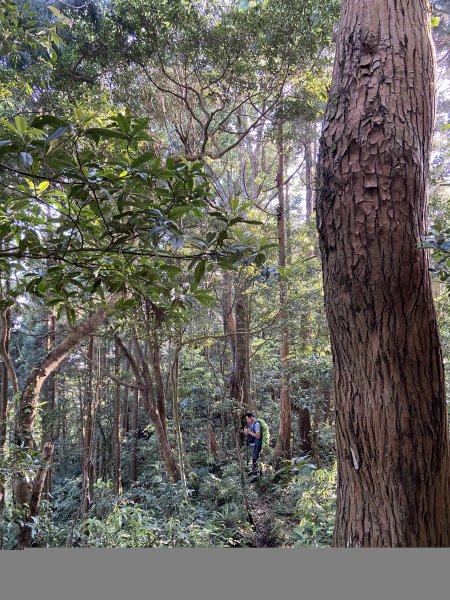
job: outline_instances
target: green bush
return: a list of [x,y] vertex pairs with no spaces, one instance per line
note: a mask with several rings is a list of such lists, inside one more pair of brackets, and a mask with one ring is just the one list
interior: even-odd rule
[[298,526],[294,528],[293,533],[295,546],[327,547],[331,545],[335,521],[336,499],[336,464],[331,470],[321,469],[299,477],[296,486],[302,494],[297,502],[294,515],[299,521]]

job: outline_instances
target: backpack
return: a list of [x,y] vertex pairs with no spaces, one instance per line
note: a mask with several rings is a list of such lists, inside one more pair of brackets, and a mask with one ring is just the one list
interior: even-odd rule
[[261,436],[260,441],[261,449],[267,448],[269,447],[270,437],[270,432],[267,423],[262,419],[257,417],[256,421],[260,423],[261,431]]

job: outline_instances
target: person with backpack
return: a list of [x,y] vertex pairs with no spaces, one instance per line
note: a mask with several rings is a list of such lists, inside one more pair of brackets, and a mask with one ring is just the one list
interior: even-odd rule
[[258,461],[262,445],[262,434],[260,422],[255,418],[254,414],[250,412],[245,412],[245,418],[248,426],[243,430],[247,437],[247,444],[251,451],[252,459],[252,481],[256,481],[258,477]]

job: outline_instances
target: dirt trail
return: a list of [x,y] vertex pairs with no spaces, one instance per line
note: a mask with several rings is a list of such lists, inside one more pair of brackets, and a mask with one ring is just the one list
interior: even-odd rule
[[269,523],[271,514],[270,508],[265,497],[258,495],[258,496],[251,506],[251,514],[255,530],[255,537],[256,547],[259,548],[272,547],[269,545],[270,539]]

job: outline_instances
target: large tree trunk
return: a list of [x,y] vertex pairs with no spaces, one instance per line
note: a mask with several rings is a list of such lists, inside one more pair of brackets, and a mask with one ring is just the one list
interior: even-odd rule
[[447,420],[442,359],[428,269],[428,255],[417,246],[426,230],[428,168],[434,117],[434,82],[435,60],[430,37],[428,3],[424,0],[343,0],[332,87],[320,145],[317,216],[324,275],[325,296],[335,369],[335,398],[338,471],[337,512],[334,546],[411,547],[448,546],[450,542],[449,464]]

